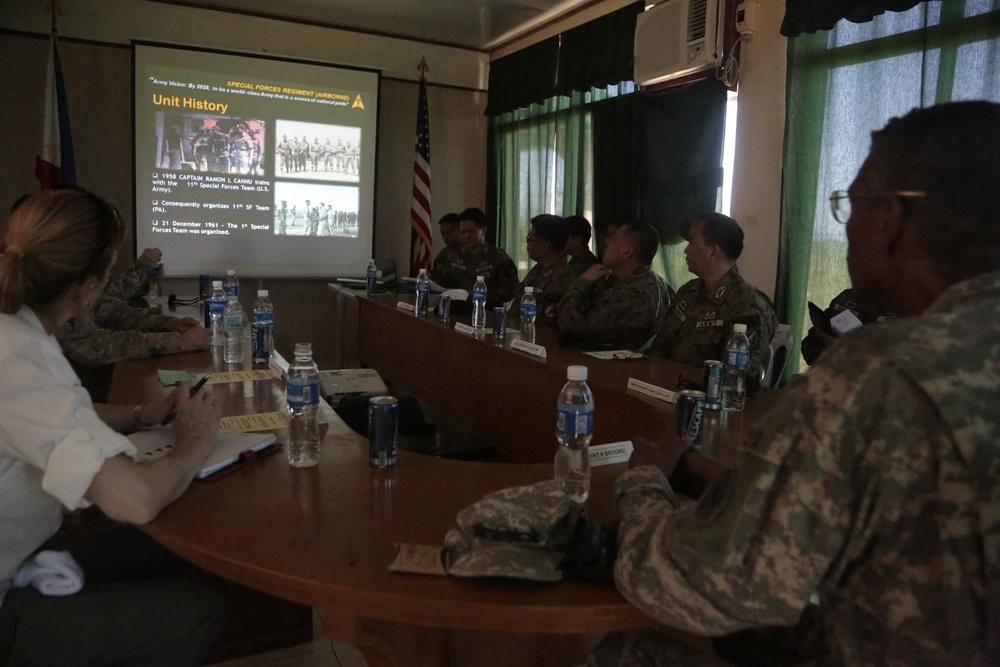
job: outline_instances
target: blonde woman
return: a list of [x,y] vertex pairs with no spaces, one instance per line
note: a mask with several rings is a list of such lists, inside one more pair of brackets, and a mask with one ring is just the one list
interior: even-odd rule
[[[81,561],[85,583],[78,593],[61,597],[46,596],[31,587],[12,588],[12,577],[59,529],[64,511],[96,504],[110,519],[131,524],[147,523],[186,489],[215,440],[221,409],[209,390],[190,397],[183,385],[165,401],[139,406],[93,405],[51,334],[70,318],[89,308],[102,292],[123,234],[121,219],[111,204],[83,190],[65,189],[30,197],[10,217],[0,248],[0,663],[10,665],[156,664],[199,665],[225,619],[224,607],[216,591],[196,581],[148,579],[105,583],[88,579],[88,563]],[[163,459],[140,464],[132,461],[135,449],[121,433],[160,422],[170,410],[177,410],[173,423],[178,445]],[[129,565],[130,554],[109,547],[100,557],[102,570],[112,569],[116,558]]]

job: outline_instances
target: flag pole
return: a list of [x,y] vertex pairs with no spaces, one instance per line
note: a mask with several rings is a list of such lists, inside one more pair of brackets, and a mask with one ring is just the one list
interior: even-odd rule
[[430,132],[426,85],[426,72],[430,69],[423,55],[417,68],[420,73],[413,172],[413,182],[410,219],[411,232],[410,275],[416,276],[420,269],[431,267],[431,177],[430,154]]

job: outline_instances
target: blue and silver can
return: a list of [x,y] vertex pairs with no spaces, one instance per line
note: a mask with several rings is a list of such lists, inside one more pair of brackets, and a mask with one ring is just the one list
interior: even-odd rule
[[502,307],[494,307],[493,328],[493,338],[495,343],[499,345],[503,344],[506,334],[506,318],[507,310]]
[[697,390],[684,390],[679,393],[678,404],[677,435],[690,438],[693,447],[698,448],[701,444],[701,435],[706,399],[705,393]]
[[252,365],[267,365],[270,360],[271,349],[270,351],[271,328],[269,324],[254,321],[251,326],[252,357]]
[[438,302],[437,311],[438,319],[442,322],[448,322],[450,317],[451,297],[448,295],[441,295]]
[[703,389],[706,398],[705,403],[705,409],[709,411],[717,411],[721,409],[722,396],[724,373],[724,365],[721,361],[713,360],[707,360],[704,362]]
[[374,468],[383,469],[395,467],[397,460],[398,434],[398,399],[391,396],[372,397],[369,402],[369,454],[370,466]]

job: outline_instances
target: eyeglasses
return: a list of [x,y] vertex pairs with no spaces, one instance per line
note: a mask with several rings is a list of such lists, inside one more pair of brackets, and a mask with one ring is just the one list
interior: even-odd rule
[[620,352],[612,353],[612,360],[636,361],[645,359],[647,355],[641,352],[635,351],[624,351]]
[[852,207],[852,200],[867,199],[877,199],[889,197],[918,198],[926,198],[928,194],[924,191],[893,191],[879,194],[865,195],[850,195],[846,190],[837,190],[830,195],[829,200],[833,217],[838,223],[846,224],[851,217]]

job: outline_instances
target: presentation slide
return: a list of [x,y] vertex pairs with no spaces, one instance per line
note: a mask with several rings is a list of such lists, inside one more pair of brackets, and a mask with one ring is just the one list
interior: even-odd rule
[[137,249],[160,247],[169,276],[223,275],[230,267],[243,277],[331,277],[363,274],[373,250],[374,203],[380,71],[133,42],[133,68],[135,231]]

